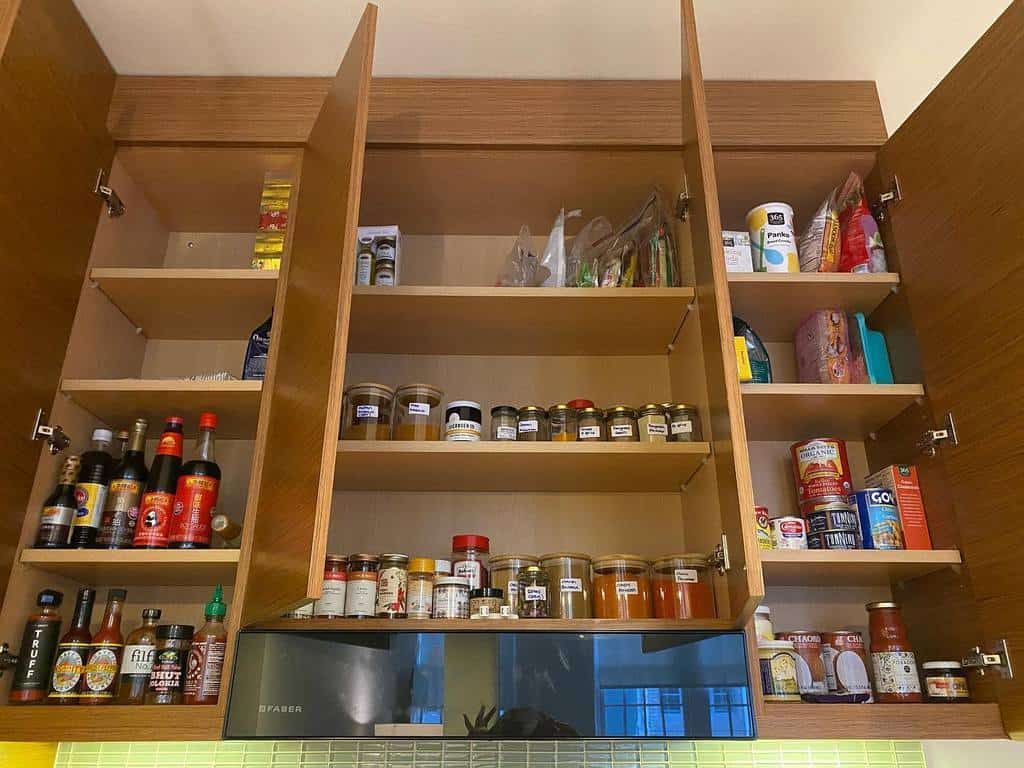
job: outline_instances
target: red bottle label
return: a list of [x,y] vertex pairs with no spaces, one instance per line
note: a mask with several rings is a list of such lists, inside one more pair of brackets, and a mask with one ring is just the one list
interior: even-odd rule
[[183,455],[183,435],[178,432],[168,432],[162,433],[156,449],[156,454],[170,455],[180,457]]
[[174,502],[174,494],[163,492],[156,491],[144,493],[140,507],[139,518],[136,525],[133,546],[138,547],[163,548],[167,547],[170,523]]
[[210,476],[187,475],[179,477],[178,481],[171,521],[169,539],[171,543],[210,544],[212,536],[212,517],[215,513],[219,487],[219,480]]

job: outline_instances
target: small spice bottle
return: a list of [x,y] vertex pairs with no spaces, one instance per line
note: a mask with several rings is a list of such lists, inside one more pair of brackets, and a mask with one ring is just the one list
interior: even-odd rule
[[386,385],[374,383],[361,383],[349,387],[344,394],[343,420],[341,430],[341,438],[345,440],[391,440],[392,409],[395,391]]
[[376,616],[380,618],[405,618],[407,609],[408,570],[409,558],[406,554],[380,554],[378,576],[378,582],[376,598]]
[[434,569],[435,577],[442,576],[452,576],[452,564],[450,560],[444,559],[434,559]]
[[556,404],[549,409],[550,438],[553,441],[577,441],[578,418],[577,411],[566,404]]
[[587,407],[578,411],[578,424],[577,433],[579,441],[606,441],[605,426],[605,420],[603,414],[599,409],[592,407]]
[[925,685],[929,701],[935,703],[966,703],[971,701],[967,678],[963,671],[961,663],[954,661],[929,661],[922,665],[925,677]]
[[467,579],[470,589],[474,589],[489,586],[488,571],[489,539],[485,536],[471,534],[455,535],[452,541],[452,554],[453,568],[452,572],[454,576]]
[[661,405],[651,403],[643,405],[639,413],[638,424],[639,438],[640,442],[666,442],[668,435],[668,425],[667,414]]
[[181,704],[183,699],[186,664],[195,627],[189,625],[171,624],[157,626],[156,631],[156,645],[147,693],[144,704]]
[[519,573],[520,597],[518,607],[518,615],[522,618],[548,618],[548,576],[546,571],[539,566],[529,566]]
[[669,421],[669,430],[668,441],[673,442],[694,442],[703,440],[697,405],[681,403],[672,405],[668,411]]
[[518,432],[517,441],[548,441],[550,437],[548,414],[544,409],[537,406],[526,406],[519,409],[518,416]]
[[427,558],[412,558],[409,563],[407,599],[407,618],[414,619],[427,619],[431,618],[433,589],[435,577],[435,560]]
[[470,587],[467,579],[453,576],[436,578],[434,584],[432,618],[437,619],[464,619],[470,617],[469,601]]
[[328,554],[325,559],[324,577],[321,598],[315,602],[314,615],[319,618],[339,618],[345,616],[345,608],[347,581],[347,558],[342,555]]
[[375,616],[379,560],[377,555],[360,553],[350,555],[348,559],[347,572],[347,581],[345,605],[345,616],[357,618],[370,617]]
[[639,441],[635,410],[627,406],[620,405],[609,409],[606,414],[608,440],[619,442],[634,442]]
[[471,618],[479,615],[488,616],[495,616],[499,615],[503,597],[503,593],[501,589],[491,588],[481,588],[470,591],[470,612]]
[[513,441],[517,440],[518,416],[518,408],[508,405],[501,405],[491,408],[491,439],[497,441]]

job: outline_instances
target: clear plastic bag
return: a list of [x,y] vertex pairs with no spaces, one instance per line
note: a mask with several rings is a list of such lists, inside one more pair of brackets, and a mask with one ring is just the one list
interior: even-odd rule
[[603,253],[611,244],[614,232],[611,224],[606,217],[600,216],[589,221],[574,238],[566,264],[566,287],[597,287],[599,283],[599,262]]
[[499,275],[496,284],[502,287],[526,287],[538,285],[548,274],[545,269],[541,274],[537,258],[532,249],[531,234],[528,226],[523,225],[513,246],[506,258],[503,270]]
[[661,192],[655,189],[636,215],[617,234],[599,260],[599,283],[601,287],[670,287],[679,285],[679,273],[675,245],[670,232],[668,215]]
[[547,270],[547,274],[538,284],[544,287],[560,287],[565,284],[566,270],[565,227],[565,219],[581,217],[582,213],[579,209],[572,210],[567,213],[563,207],[557,216],[549,236],[539,267]]

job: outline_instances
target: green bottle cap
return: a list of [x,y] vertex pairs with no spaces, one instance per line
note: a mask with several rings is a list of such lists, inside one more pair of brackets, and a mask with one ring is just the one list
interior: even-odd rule
[[216,585],[211,601],[206,604],[205,609],[205,616],[207,619],[218,618],[224,618],[226,615],[227,607],[223,600],[223,591],[221,585]]

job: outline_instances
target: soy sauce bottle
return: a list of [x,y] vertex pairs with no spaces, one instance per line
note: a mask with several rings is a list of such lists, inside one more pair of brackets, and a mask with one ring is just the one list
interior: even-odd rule
[[66,457],[62,466],[56,488],[44,503],[41,513],[34,546],[38,548],[63,548],[68,546],[69,536],[77,508],[75,488],[81,465],[79,456],[71,455]]
[[136,548],[167,548],[168,536],[178,479],[182,466],[183,418],[171,415],[166,421],[149,474],[149,478],[141,502],[132,545]]
[[107,429],[96,429],[92,435],[93,446],[91,450],[84,452],[81,457],[81,466],[75,490],[77,509],[73,523],[70,543],[73,548],[85,548],[94,546],[99,528],[113,466],[113,459],[109,450],[114,435]]
[[97,541],[99,548],[116,549],[131,547],[139,511],[139,507],[149,474],[145,462],[144,451],[148,422],[142,418],[135,420],[125,452],[113,471]]
[[216,511],[221,471],[215,460],[215,432],[218,421],[215,413],[201,413],[199,419],[199,435],[196,442],[197,458],[191,460],[183,466],[178,480],[169,534],[169,547],[174,548],[209,548],[212,536],[212,518]]

